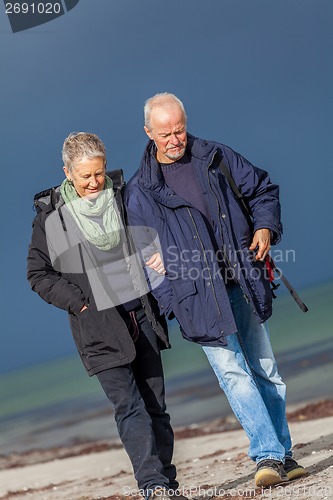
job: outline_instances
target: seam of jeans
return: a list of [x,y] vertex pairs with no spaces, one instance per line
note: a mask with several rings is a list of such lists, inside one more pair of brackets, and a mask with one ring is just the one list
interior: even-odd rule
[[258,382],[257,382],[255,374],[250,365],[248,358],[246,354],[242,340],[240,335],[238,331],[236,333],[241,349],[242,355],[246,364],[247,368],[248,368],[251,375],[259,393],[261,397],[261,394],[259,388]]

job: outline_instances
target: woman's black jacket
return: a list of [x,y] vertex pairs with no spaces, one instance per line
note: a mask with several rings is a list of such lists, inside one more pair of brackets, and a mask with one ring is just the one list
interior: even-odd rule
[[[132,362],[136,354],[135,346],[129,331],[130,317],[121,306],[113,306],[100,278],[98,269],[87,269],[85,255],[85,246],[73,228],[73,220],[66,209],[58,188],[52,188],[35,196],[35,203],[37,214],[33,222],[32,237],[28,252],[27,275],[32,290],[36,292],[47,302],[67,311],[74,340],[84,365],[90,376],[106,369]],[[141,302],[149,321],[160,340],[160,348],[169,348],[165,318],[158,315],[158,308],[153,297],[149,294],[141,297]],[[125,219],[122,198],[123,181],[122,172],[120,170],[107,173],[113,179],[116,202],[125,227]],[[137,281],[146,281],[140,265],[133,267],[133,257],[128,267],[135,289],[139,288]],[[133,256],[128,238],[126,239],[124,251]],[[89,305],[85,311],[80,312],[84,304]],[[98,295],[99,301],[95,300]]]

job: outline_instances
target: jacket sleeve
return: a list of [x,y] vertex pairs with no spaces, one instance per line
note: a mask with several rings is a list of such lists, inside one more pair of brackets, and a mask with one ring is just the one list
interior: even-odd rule
[[246,159],[229,148],[224,147],[223,152],[233,178],[244,198],[251,212],[253,219],[253,226],[254,232],[259,229],[265,228],[270,229],[272,236],[271,244],[277,244],[281,239],[282,232],[281,213],[281,209],[279,199],[279,189],[278,185],[272,183],[267,172],[253,165]]
[[33,228],[31,241],[29,246],[27,262],[27,277],[31,287],[40,297],[48,303],[65,310],[71,313],[78,314],[83,306],[87,302],[81,289],[64,278],[60,272],[55,271],[51,264],[45,230],[38,215],[33,222]]
[[[125,192],[125,196],[124,200],[126,208],[129,228],[135,248],[140,254],[143,263],[147,261],[154,253],[159,252],[163,261],[163,255],[157,231],[150,224],[149,218],[143,214],[151,214],[151,209],[148,205],[144,208],[144,194],[138,189],[129,190],[127,186]],[[170,320],[173,316],[172,308],[173,290],[168,278],[159,274],[155,271],[144,265],[144,270],[148,285],[151,292],[157,301],[160,309],[160,313],[165,315]]]

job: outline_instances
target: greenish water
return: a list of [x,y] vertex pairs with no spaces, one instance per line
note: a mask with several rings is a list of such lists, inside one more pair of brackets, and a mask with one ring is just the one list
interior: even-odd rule
[[300,293],[301,297],[309,308],[308,313],[303,313],[298,307],[292,298],[288,295],[281,296],[274,301],[273,315],[270,321],[270,328],[272,344],[276,352],[282,352],[306,345],[320,343],[326,339],[333,340],[333,281],[304,290]]
[[84,370],[78,357],[63,358],[0,376],[1,385],[0,388],[0,398],[1,402],[0,417],[6,417],[18,413],[27,412],[41,408],[56,402],[60,402],[64,403],[78,398],[94,396],[99,388],[99,384],[95,378],[89,378]]
[[[333,340],[333,282],[320,285],[303,290],[300,294],[302,299],[310,309],[306,314],[302,312],[289,294],[280,295],[273,302],[273,315],[269,322],[269,328],[272,346],[276,355],[313,345],[314,349],[318,348],[323,342]],[[176,327],[170,335],[173,348],[170,352],[164,353],[164,363],[166,376],[180,376],[189,372],[190,367],[203,368],[207,365],[207,360],[200,347],[182,339]]]
[[[96,379],[88,377],[78,357],[74,356],[57,360],[0,376],[0,446],[3,452],[63,444],[73,439],[91,439],[117,436],[108,402]],[[332,318],[333,300],[333,282],[303,290],[301,296],[310,309],[308,313],[302,313],[289,295],[281,295],[274,302],[274,313],[270,323],[271,341],[279,364],[280,372],[287,383],[289,403],[332,396],[330,387],[333,374],[333,323]],[[163,352],[163,358],[166,380],[168,408],[175,426],[198,422],[230,413],[230,408],[200,346],[183,340],[175,323],[171,323],[170,330],[172,349]]]

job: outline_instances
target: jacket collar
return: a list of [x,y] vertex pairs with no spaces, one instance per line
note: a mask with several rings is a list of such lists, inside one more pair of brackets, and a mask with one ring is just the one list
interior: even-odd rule
[[[41,211],[48,213],[62,206],[64,202],[60,194],[60,186],[55,186],[57,187],[49,188],[34,195],[34,207],[37,213]],[[125,185],[122,168],[117,170],[107,171],[106,174],[112,179],[113,183],[113,188],[116,193],[124,187]]]
[[[138,173],[137,181],[143,191],[149,191],[150,195],[160,203],[171,208],[183,206],[191,206],[187,201],[175,194],[171,188],[165,184],[164,178],[159,163],[156,159],[156,147],[153,141],[150,140],[145,149]],[[195,168],[205,167],[205,165],[209,165],[217,148],[215,144],[197,138],[188,133],[187,136],[187,151]]]
[[[149,140],[145,149],[139,170],[139,177],[138,182],[144,188],[158,192],[164,189],[168,190],[169,188],[165,184],[163,175],[159,164],[156,158],[156,147],[153,141]],[[191,158],[194,164],[201,163],[202,165],[209,164],[217,148],[215,144],[198,138],[188,133],[187,136],[187,151]]]

